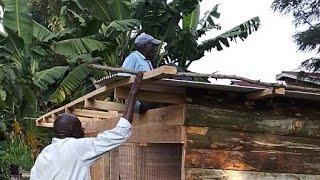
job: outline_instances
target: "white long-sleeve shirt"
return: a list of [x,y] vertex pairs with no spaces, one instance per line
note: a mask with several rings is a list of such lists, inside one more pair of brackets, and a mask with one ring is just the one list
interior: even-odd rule
[[96,137],[90,138],[82,138],[78,139],[74,138],[67,138],[61,139],[53,138],[52,143],[46,147],[42,151],[37,158],[35,163],[31,171],[31,176],[30,180],[90,180],[90,166],[98,159],[106,152],[119,146],[129,138],[131,134],[131,125],[128,120],[121,117],[115,128],[103,132]]

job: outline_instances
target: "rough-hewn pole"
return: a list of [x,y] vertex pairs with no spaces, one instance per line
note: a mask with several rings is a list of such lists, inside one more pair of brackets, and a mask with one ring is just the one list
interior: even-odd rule
[[90,64],[86,66],[92,69],[107,71],[116,72],[128,73],[135,74],[139,72],[131,69],[119,68],[117,68],[109,66],[105,66],[94,64]]

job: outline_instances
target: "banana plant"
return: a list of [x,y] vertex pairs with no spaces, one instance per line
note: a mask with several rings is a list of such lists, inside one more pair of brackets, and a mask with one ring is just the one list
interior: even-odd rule
[[12,0],[6,0],[4,6],[3,26],[5,31],[1,38],[0,47],[1,56],[0,54],[0,80],[1,84],[0,91],[0,104],[5,111],[15,119],[21,119],[22,114],[29,114],[36,109],[37,103],[37,88],[33,83],[30,62],[31,58],[28,52],[29,46],[31,44],[32,36],[32,26],[31,19],[28,14],[27,3],[23,0],[14,1]]
[[[166,42],[165,48],[165,52],[160,53],[157,63],[158,66],[168,63],[174,63],[179,65],[182,69],[186,70],[191,63],[203,57],[205,51],[209,51],[215,47],[218,51],[223,49],[223,45],[229,48],[229,42],[234,41],[239,38],[243,40],[250,34],[258,29],[260,22],[259,18],[255,17],[216,37],[203,42],[199,42],[198,39],[207,32],[211,30],[221,30],[220,25],[215,21],[220,17],[220,13],[218,11],[218,5],[216,5],[201,18],[200,17],[200,1],[196,0],[175,0],[168,3],[162,1],[152,0],[144,1],[146,0],[139,0],[134,3],[135,11],[135,17],[141,20],[142,26],[142,30]],[[178,23],[182,21],[182,25]]]
[[63,57],[62,64],[46,69],[41,70],[35,74],[35,79],[44,94],[46,102],[52,101],[58,103],[65,101],[67,96],[72,96],[83,83],[92,71],[86,68],[85,64],[93,60],[92,53],[106,50],[107,46],[106,43],[94,39],[89,36],[83,37],[70,37],[68,32],[78,30],[76,26],[69,24],[70,21],[66,20],[65,16],[68,14],[63,11],[67,11],[77,18],[80,26],[84,26],[85,23],[81,17],[72,11],[69,10],[65,7],[63,7],[62,14],[64,16],[65,30],[58,32],[53,32],[37,23],[34,23],[34,34],[36,39],[40,42],[45,42],[48,47],[50,52]]
[[26,45],[28,45],[32,38],[32,31],[30,31],[32,28],[31,18],[29,16],[28,12],[28,8],[26,0],[6,0],[5,3],[5,10],[3,20],[4,26],[5,26],[18,34],[18,36],[22,37],[25,42]]
[[[2,39],[0,46],[0,50],[2,55],[2,60],[0,69],[1,77],[12,77],[11,80],[17,87],[13,87],[13,85],[1,86],[0,93],[1,104],[19,101],[17,102],[27,101],[34,104],[27,107],[36,107],[37,101],[36,94],[39,89],[43,92],[48,92],[50,85],[57,87],[47,99],[51,99],[58,103],[57,99],[62,100],[62,98],[56,98],[72,94],[82,83],[82,82],[88,75],[89,70],[83,70],[84,65],[81,72],[77,66],[82,62],[70,61],[74,64],[68,65],[70,59],[74,60],[79,58],[84,54],[90,54],[97,51],[102,51],[106,49],[106,43],[96,40],[89,36],[85,37],[75,37],[71,36],[79,29],[73,24],[71,24],[71,20],[77,19],[79,23],[76,25],[85,26],[84,20],[78,15],[65,7],[61,11],[62,17],[65,17],[64,22],[66,25],[62,32],[53,32],[36,22],[32,21],[28,14],[26,2],[22,0],[18,1],[10,0],[5,1],[5,10],[3,22],[6,32]],[[63,57],[61,61],[63,66],[51,67],[47,69],[43,69],[43,64],[45,64],[50,55],[59,55]],[[15,79],[24,82],[27,77],[28,85],[16,83]],[[21,77],[24,72],[30,72],[29,76]],[[16,101],[9,100],[16,97]],[[0,78],[3,82],[6,78]],[[10,105],[11,109],[16,105]],[[57,66],[59,63],[52,62]],[[89,61],[87,57],[86,61]],[[31,91],[33,89],[36,91]]]
[[130,42],[132,34],[132,30],[137,30],[141,23],[136,19],[132,18],[132,6],[133,2],[130,0],[97,0],[93,1],[87,0],[72,0],[77,4],[79,8],[83,10],[87,10],[93,17],[103,22],[100,31],[103,35],[103,39],[104,39],[114,44],[114,49],[117,51],[109,52],[106,56],[118,57],[116,61],[118,61],[119,66],[121,61],[125,57],[130,49]]

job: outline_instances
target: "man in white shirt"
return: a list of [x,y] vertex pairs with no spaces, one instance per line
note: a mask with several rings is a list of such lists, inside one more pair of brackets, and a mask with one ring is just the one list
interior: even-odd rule
[[76,116],[69,114],[60,115],[54,122],[54,131],[57,138],[53,138],[52,143],[43,149],[37,158],[35,163],[31,171],[31,176],[30,180],[90,180],[90,166],[106,152],[119,146],[129,138],[131,134],[131,124],[133,117],[134,108],[136,100],[136,96],[142,80],[143,72],[139,72],[137,75],[129,93],[128,102],[123,117],[118,122],[115,128],[103,132],[96,137],[84,138],[84,132],[82,128],[80,120]]

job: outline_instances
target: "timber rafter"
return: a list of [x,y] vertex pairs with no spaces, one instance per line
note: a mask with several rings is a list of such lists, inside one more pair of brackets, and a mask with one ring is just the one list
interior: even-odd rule
[[[73,109],[81,107],[88,109],[92,109],[94,108],[104,110],[100,107],[107,104],[112,105],[117,105],[117,107],[113,107],[109,109],[103,109],[106,110],[113,110],[120,111],[124,108],[121,104],[113,102],[102,102],[96,99],[99,97],[109,93],[114,92],[115,88],[124,86],[132,84],[135,78],[131,76],[118,81],[114,81],[105,86],[99,88],[63,106],[52,111],[47,113],[36,120],[37,125],[41,126],[52,127],[52,119],[54,120],[57,116],[57,115],[65,112],[68,113],[73,113]],[[143,78],[144,82],[151,81],[175,74],[177,73],[177,68],[170,66],[163,66],[156,69],[144,73]]]

